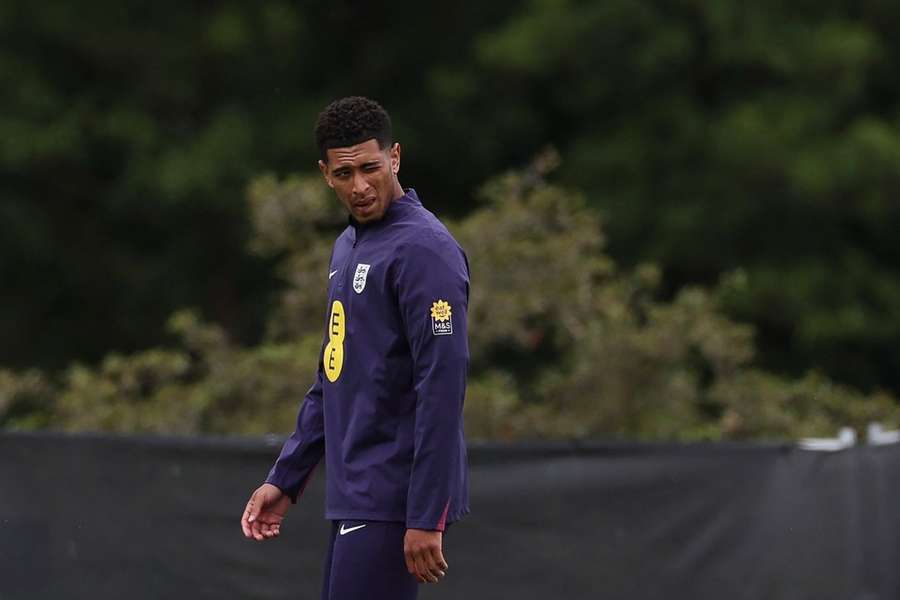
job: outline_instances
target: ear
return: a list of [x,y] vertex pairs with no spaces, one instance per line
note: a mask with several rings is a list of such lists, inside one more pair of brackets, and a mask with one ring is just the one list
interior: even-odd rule
[[331,177],[328,169],[328,165],[324,161],[320,160],[318,162],[318,166],[328,186],[333,189],[334,187],[333,179]]
[[399,171],[400,165],[401,148],[399,143],[394,143],[389,152],[392,174],[397,175]]

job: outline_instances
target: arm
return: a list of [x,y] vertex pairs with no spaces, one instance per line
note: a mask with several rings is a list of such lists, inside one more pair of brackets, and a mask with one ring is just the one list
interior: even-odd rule
[[397,298],[413,360],[413,381],[417,396],[413,463],[407,500],[407,531],[405,549],[408,570],[422,581],[436,582],[448,568],[441,551],[442,534],[452,499],[459,497],[461,463],[464,459],[462,435],[462,411],[468,363],[467,312],[469,281],[465,256],[452,240],[426,235],[424,244],[404,251],[397,277]]
[[296,501],[310,479],[315,468],[324,454],[324,424],[322,408],[322,372],[320,363],[316,381],[307,393],[298,414],[295,431],[284,444],[279,457],[270,472],[265,483],[254,491],[247,504],[241,520],[244,536],[259,541],[280,535],[281,523],[291,503]]
[[314,471],[324,454],[325,444],[323,410],[322,403],[323,375],[320,363],[315,382],[307,393],[298,413],[295,431],[284,443],[280,454],[267,477],[266,482],[279,488],[295,503],[304,490]]

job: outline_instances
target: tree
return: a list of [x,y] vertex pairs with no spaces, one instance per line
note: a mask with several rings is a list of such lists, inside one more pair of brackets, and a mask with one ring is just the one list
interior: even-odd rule
[[[258,342],[277,283],[270,263],[245,250],[252,231],[242,193],[252,177],[266,168],[282,172],[313,166],[318,156],[311,137],[317,112],[337,96],[363,93],[379,99],[396,114],[398,138],[410,149],[420,149],[431,119],[427,100],[420,94],[428,65],[455,54],[455,48],[508,10],[509,2],[495,2],[423,11],[419,2],[394,3],[390,12],[377,3],[335,2],[195,3],[185,2],[128,3],[99,1],[84,5],[55,1],[37,3],[10,0],[0,5],[0,34],[4,41],[0,62],[0,148],[0,278],[5,292],[0,298],[0,365],[61,369],[74,360],[95,364],[109,351],[129,353],[174,341],[163,327],[169,315],[181,306],[193,306],[242,343]],[[405,163],[404,172],[415,178],[441,174],[433,187],[446,190],[443,202],[454,205],[469,190],[433,164],[447,164],[451,146],[434,145],[445,153]],[[384,34],[388,26],[396,27],[397,36]]]
[[[310,131],[318,110],[334,97],[358,92],[380,99],[392,112],[404,151],[403,181],[427,192],[431,209],[461,220],[478,205],[472,189],[495,174],[523,163],[550,142],[565,158],[553,181],[583,193],[603,218],[609,256],[626,270],[651,262],[661,269],[657,300],[673,301],[686,285],[714,289],[730,317],[755,326],[760,365],[786,378],[801,377],[811,368],[867,391],[900,389],[900,254],[900,208],[892,195],[900,173],[898,8],[889,2],[818,2],[511,0],[444,7],[402,1],[391,6],[359,2],[223,4],[31,3],[11,0],[0,5],[0,85],[0,240],[0,365],[62,369],[73,360],[97,365],[109,350],[124,353],[179,343],[162,325],[177,308],[191,305],[240,344],[257,344],[279,295],[278,255],[245,252],[254,229],[242,194],[248,182],[265,168],[284,174],[316,162]],[[346,32],[353,44],[334,44],[335,32]]]
[[813,366],[861,388],[900,390],[900,355],[893,351],[900,335],[900,209],[893,192],[900,177],[900,88],[895,77],[900,51],[892,26],[900,17],[894,4],[849,2],[801,3],[720,1],[715,3],[551,0],[533,0],[520,6],[502,25],[481,35],[470,48],[471,61],[443,68],[434,92],[436,105],[456,120],[481,124],[477,154],[532,152],[541,144],[555,142],[565,159],[560,178],[565,184],[581,189],[605,218],[611,255],[626,266],[651,261],[663,268],[663,298],[673,298],[688,284],[712,285],[734,271],[733,285],[722,298],[730,315],[757,326],[762,364],[781,373],[798,374]]

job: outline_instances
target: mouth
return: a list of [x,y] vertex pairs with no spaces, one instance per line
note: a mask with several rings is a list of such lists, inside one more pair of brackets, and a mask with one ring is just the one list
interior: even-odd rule
[[373,195],[373,197],[363,199],[353,202],[353,209],[364,211],[370,208],[375,204],[376,199]]

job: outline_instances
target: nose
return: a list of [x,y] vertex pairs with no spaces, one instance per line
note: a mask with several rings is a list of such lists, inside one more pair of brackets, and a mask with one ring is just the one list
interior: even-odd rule
[[357,171],[353,177],[353,186],[352,191],[355,196],[364,196],[368,190],[369,184],[361,172]]

